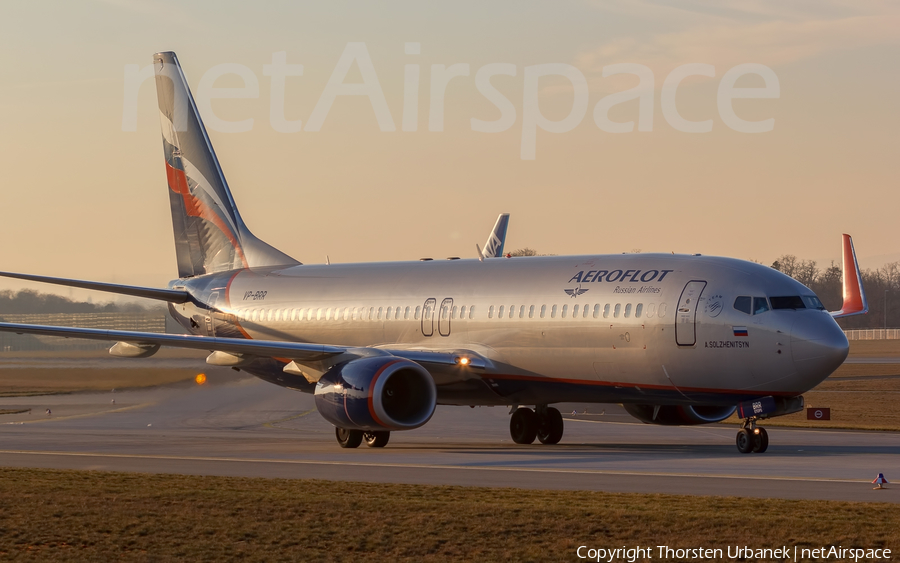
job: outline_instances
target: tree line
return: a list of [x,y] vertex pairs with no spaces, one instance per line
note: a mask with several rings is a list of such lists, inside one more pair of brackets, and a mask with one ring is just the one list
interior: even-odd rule
[[[841,327],[845,329],[900,327],[900,262],[891,262],[877,269],[868,269],[861,271],[862,282],[869,306],[869,313],[865,315],[858,315],[837,320]],[[795,256],[786,254],[778,258],[771,267],[794,278],[814,291],[828,311],[840,310],[842,304],[842,269],[833,263],[825,269],[820,269],[814,260],[800,260]]]

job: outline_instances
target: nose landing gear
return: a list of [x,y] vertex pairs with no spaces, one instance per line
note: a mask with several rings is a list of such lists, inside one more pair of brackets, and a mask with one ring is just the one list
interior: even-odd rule
[[763,453],[767,450],[769,441],[767,431],[762,427],[756,425],[756,417],[752,417],[742,421],[741,430],[737,433],[736,440],[736,445],[739,452],[744,454],[751,453]]
[[541,443],[550,445],[560,443],[564,430],[564,424],[561,413],[557,409],[543,405],[538,405],[534,410],[524,407],[515,409],[510,420],[510,434],[514,442],[518,444],[532,444],[536,437]]

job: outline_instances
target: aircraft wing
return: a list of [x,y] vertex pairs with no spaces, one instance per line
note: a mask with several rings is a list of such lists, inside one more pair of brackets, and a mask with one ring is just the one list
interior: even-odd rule
[[266,357],[290,358],[299,361],[319,361],[345,353],[348,348],[316,344],[298,343],[187,335],[66,327],[8,323],[0,323],[0,332],[13,332],[19,334],[28,334],[134,343],[140,345],[153,345],[205,350]]
[[[312,382],[337,363],[371,355],[391,355],[411,360],[421,365],[432,374],[437,385],[479,378],[481,374],[494,369],[493,363],[481,353],[469,349],[435,350],[417,349],[356,347],[230,338],[82,328],[9,323],[0,323],[0,332],[110,341],[130,344],[134,352],[138,346],[149,353],[131,357],[145,357],[151,355],[161,346],[204,350],[227,353],[226,357],[211,355],[207,360],[209,364],[227,366],[240,366],[242,358],[263,357],[275,358],[291,362],[285,368],[285,372],[301,374]],[[299,370],[298,365],[308,369]]]
[[843,268],[842,273],[843,301],[842,308],[838,311],[828,312],[835,318],[841,318],[849,316],[868,313],[868,306],[866,296],[862,284],[861,275],[851,235],[843,234],[842,246],[842,254]]

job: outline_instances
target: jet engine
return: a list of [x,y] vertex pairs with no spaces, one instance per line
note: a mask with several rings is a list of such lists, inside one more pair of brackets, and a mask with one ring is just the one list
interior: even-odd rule
[[[713,423],[721,421],[732,415],[737,410],[735,406],[672,405],[623,404],[625,410],[634,417],[645,423],[663,425],[693,425]],[[653,415],[658,407],[658,411]]]
[[329,422],[340,428],[371,431],[388,430],[411,430],[424,425],[434,413],[437,397],[436,387],[430,373],[417,363],[393,356],[376,356],[353,360],[335,366],[323,375],[316,384],[315,401],[319,413]]

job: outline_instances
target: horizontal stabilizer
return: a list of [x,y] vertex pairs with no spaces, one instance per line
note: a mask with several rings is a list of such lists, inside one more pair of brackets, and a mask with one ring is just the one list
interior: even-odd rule
[[843,252],[842,256],[843,264],[842,276],[843,298],[842,308],[838,311],[829,312],[835,318],[840,318],[855,315],[868,313],[868,306],[866,296],[862,284],[861,276],[851,236],[843,233]]
[[152,288],[79,280],[6,272],[0,272],[0,276],[5,277],[53,284],[131,296],[165,301],[172,303],[184,303],[190,300],[190,295],[187,291],[179,290]]

